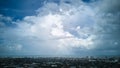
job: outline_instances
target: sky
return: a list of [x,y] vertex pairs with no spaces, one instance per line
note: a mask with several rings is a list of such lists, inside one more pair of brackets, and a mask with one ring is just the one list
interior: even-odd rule
[[0,55],[35,55],[56,56],[63,56],[67,55],[72,56],[94,56],[98,55],[100,56],[104,55],[105,56],[112,55],[116,55],[116,56],[120,55],[120,7],[120,0],[0,0]]

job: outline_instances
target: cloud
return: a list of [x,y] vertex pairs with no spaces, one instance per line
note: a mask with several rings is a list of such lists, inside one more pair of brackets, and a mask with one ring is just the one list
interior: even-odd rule
[[0,27],[10,26],[8,25],[12,24],[12,18],[8,17],[6,17],[0,14]]
[[[78,54],[90,51],[92,53],[98,54],[95,52],[100,52],[101,54],[105,52],[113,52],[113,50],[116,54],[119,50],[118,46],[119,46],[120,39],[116,37],[119,37],[119,19],[118,21],[119,16],[120,15],[114,13],[119,11],[117,9],[114,11],[110,10],[115,6],[116,7],[120,5],[114,5],[118,2],[114,2],[111,6],[110,8],[108,2],[112,1],[107,1],[109,0],[105,1],[105,0],[98,2],[87,4],[81,1],[76,0],[73,2],[72,0],[67,3],[65,2],[68,0],[63,0],[59,4],[52,2],[48,2],[44,4],[45,5],[41,7],[37,10],[36,11],[36,15],[30,16],[26,16],[21,20],[12,21],[12,19],[8,17],[0,16],[0,25],[3,26],[3,25],[6,26],[7,27],[1,27],[0,32],[0,48],[2,49],[1,52],[4,53],[9,53],[6,51],[11,51],[11,55],[13,51],[15,54],[19,52],[19,54],[34,54],[32,53],[39,55],[69,55]],[[9,26],[4,25],[6,22],[6,21],[10,21]],[[95,3],[99,5],[95,6]],[[14,25],[15,25],[15,27],[11,26]],[[101,7],[101,3],[103,4]],[[110,13],[107,12],[110,11]],[[119,15],[118,16],[114,16],[117,15]],[[2,21],[4,20],[5,18],[5,21]],[[3,46],[3,50],[2,48]]]
[[118,7],[120,6],[119,3],[119,1],[117,0],[114,1],[110,0],[105,0],[101,1],[99,6],[96,8],[99,8],[97,14],[98,19],[96,20],[95,33],[96,37],[95,42],[96,47],[95,45],[95,49],[100,51],[102,52],[104,51],[109,53],[111,54],[115,53],[113,54],[120,54],[118,53],[120,48],[119,49],[119,45],[120,39],[118,35],[120,34],[120,30],[119,32],[120,26],[119,28],[120,24],[119,22],[120,20],[119,21],[120,16],[119,13],[120,11]]

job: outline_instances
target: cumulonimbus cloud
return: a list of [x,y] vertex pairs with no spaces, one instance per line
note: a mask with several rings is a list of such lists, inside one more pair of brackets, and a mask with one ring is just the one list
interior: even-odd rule
[[[109,51],[110,47],[113,52],[117,46],[118,48],[119,41],[120,39],[116,38],[114,38],[115,36],[113,35],[117,35],[117,37],[119,33],[118,26],[116,25],[111,24],[120,20],[115,20],[119,17],[114,16],[112,12],[112,10],[110,13],[106,12],[112,9],[109,5],[108,3],[107,5],[105,4],[111,1],[102,1],[103,5],[104,6],[99,5],[102,3],[100,2],[96,4],[98,4],[96,7],[94,3],[87,4],[81,1],[78,1],[76,0],[76,2],[70,1],[70,3],[66,3],[63,1],[60,2],[60,4],[54,3],[47,3],[42,7],[37,10],[37,15],[31,16],[26,16],[22,19],[24,20],[11,21],[11,18],[10,21],[15,27],[11,27],[4,25],[4,27],[2,27],[1,28],[1,33],[0,33],[2,40],[1,45],[9,46],[13,48],[10,49],[13,49],[12,52],[15,51],[20,51],[21,49],[21,54],[23,53],[28,54],[32,53],[37,54],[51,54],[55,55],[72,54],[74,53],[74,48],[79,48],[79,50],[77,49],[80,53],[83,51],[92,51],[99,50],[97,51],[104,50]],[[2,21],[1,20],[1,25],[3,26],[3,24],[6,22]],[[107,37],[111,39],[110,40],[106,40]],[[7,48],[3,50],[9,50],[9,48],[4,47]],[[110,9],[105,10],[108,6],[109,8]],[[4,16],[0,16],[2,20]],[[108,47],[108,43],[106,42],[110,42]],[[112,6],[114,7],[114,2]],[[110,17],[109,19],[107,16],[107,15]],[[112,34],[107,34],[110,32]],[[118,50],[117,50],[114,52],[118,52]],[[102,17],[103,15],[104,19]],[[117,9],[116,12],[118,11]],[[109,23],[107,22],[110,21]],[[117,27],[113,27],[116,26],[117,26]],[[7,45],[6,43],[7,41]]]

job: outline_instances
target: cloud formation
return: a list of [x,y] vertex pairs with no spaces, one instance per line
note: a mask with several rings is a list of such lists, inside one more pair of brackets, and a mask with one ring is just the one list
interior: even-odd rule
[[[92,2],[87,4],[82,1],[74,0],[76,1],[70,0],[71,1],[64,0],[59,3],[49,2],[45,3],[44,6],[40,7],[36,12],[37,14],[33,16],[26,16],[21,20],[12,21],[11,17],[7,17],[0,15],[0,46],[1,54],[9,54],[7,53],[14,54],[27,54],[32,55],[30,54],[37,55],[74,55],[86,53],[84,54],[88,55],[93,54],[91,53],[97,54],[98,51],[101,54],[113,53],[118,54],[120,48],[119,47],[118,49],[120,40],[119,35],[120,34],[119,29],[119,16],[120,14],[119,9],[119,5],[118,0],[113,1],[113,2],[110,6],[108,2],[112,2],[112,0],[105,0]],[[114,11],[113,8],[116,7]]]

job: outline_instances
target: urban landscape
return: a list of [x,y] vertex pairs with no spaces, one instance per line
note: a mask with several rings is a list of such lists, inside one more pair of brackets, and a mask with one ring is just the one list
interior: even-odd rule
[[0,58],[0,68],[119,68],[120,66],[120,57],[101,57],[103,58],[97,57],[98,58],[92,57],[90,57],[86,56],[88,57],[79,58],[75,57],[77,58],[71,57],[23,57],[25,58],[21,57],[16,57],[18,58],[12,57]]

